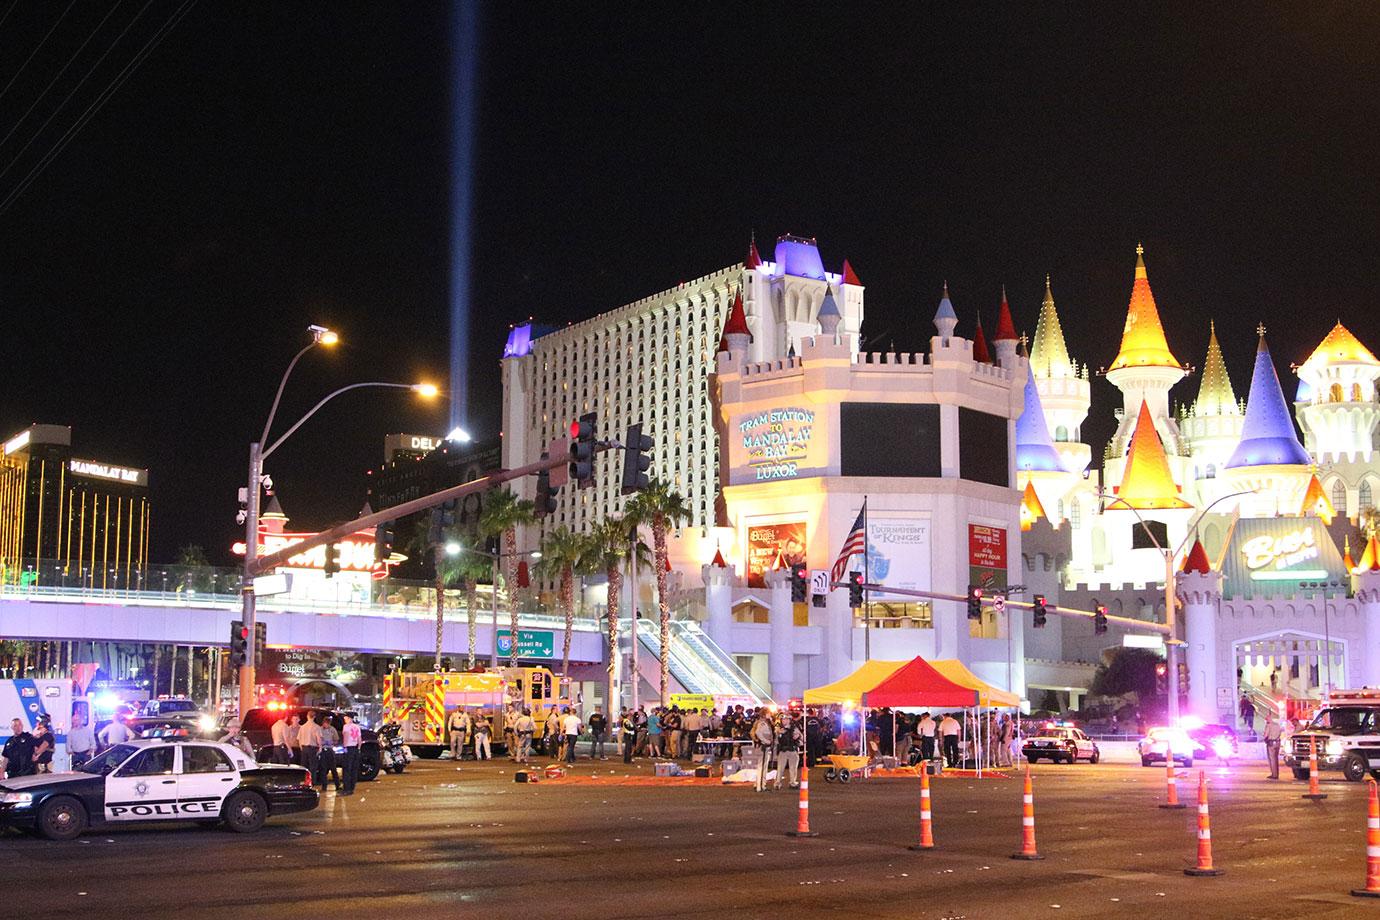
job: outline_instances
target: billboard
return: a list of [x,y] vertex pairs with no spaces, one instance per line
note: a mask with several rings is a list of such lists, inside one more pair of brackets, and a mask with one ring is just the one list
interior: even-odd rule
[[[876,518],[869,515],[867,522],[867,573],[870,581],[893,587],[915,590],[931,590],[931,521],[927,518]],[[884,591],[872,591],[872,598],[884,598],[889,595]]]
[[1323,523],[1318,518],[1308,517],[1241,519],[1234,524],[1221,566],[1224,577],[1224,594],[1229,597],[1246,596],[1293,595],[1301,592],[1320,589],[1329,593],[1344,592],[1348,589],[1350,580],[1341,555]]
[[805,562],[806,544],[806,525],[803,520],[769,524],[749,525],[747,529],[746,562],[747,583],[749,587],[765,587],[765,574],[773,569],[778,553],[783,557],[787,566],[800,562]]
[[728,443],[732,483],[775,481],[817,475],[825,465],[823,438],[815,438],[816,410],[792,405],[750,412],[731,421]]
[[969,557],[969,583],[990,590],[1004,589],[1007,585],[1007,531],[1003,528],[969,523],[968,529]]

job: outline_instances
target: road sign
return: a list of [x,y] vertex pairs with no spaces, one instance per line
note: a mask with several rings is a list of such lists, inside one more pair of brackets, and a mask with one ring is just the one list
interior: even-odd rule
[[830,590],[831,574],[829,570],[815,570],[811,572],[810,583],[810,593],[813,595],[826,595]]
[[1004,613],[1006,605],[1006,599],[1003,595],[999,594],[993,598],[993,609],[998,614]]

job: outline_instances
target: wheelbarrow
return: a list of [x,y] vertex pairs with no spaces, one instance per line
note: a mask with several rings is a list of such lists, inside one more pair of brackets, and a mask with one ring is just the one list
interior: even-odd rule
[[830,765],[825,771],[824,776],[825,781],[831,783],[836,781],[845,784],[849,783],[854,776],[869,777],[872,769],[869,757],[862,755],[850,755],[834,754],[824,758]]

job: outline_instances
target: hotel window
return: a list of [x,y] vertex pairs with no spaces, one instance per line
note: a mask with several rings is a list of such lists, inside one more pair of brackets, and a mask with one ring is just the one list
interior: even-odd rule
[[1344,483],[1340,478],[1334,482],[1332,489],[1332,503],[1337,514],[1341,515],[1345,515],[1346,509],[1346,488]]
[[1364,480],[1360,486],[1358,494],[1358,504],[1360,511],[1365,511],[1371,509],[1374,505],[1373,501],[1372,488],[1369,480]]

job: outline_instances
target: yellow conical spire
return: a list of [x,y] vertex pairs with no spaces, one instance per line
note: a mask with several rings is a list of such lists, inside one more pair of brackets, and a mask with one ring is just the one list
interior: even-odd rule
[[1315,514],[1326,524],[1330,524],[1336,513],[1334,508],[1326,495],[1316,474],[1312,474],[1310,479],[1302,505],[1301,514],[1306,515],[1311,513]]
[[[1122,481],[1116,492],[1126,505],[1137,510],[1191,508],[1190,504],[1178,497],[1179,489],[1172,476],[1163,444],[1155,427],[1147,404],[1142,402],[1136,426],[1130,441]],[[1121,503],[1108,505],[1108,510],[1115,510]]]
[[1215,322],[1210,320],[1210,338],[1198,398],[1193,406],[1192,414],[1196,416],[1209,416],[1240,415],[1241,411],[1236,399],[1227,371],[1218,340],[1215,333]]
[[1374,365],[1380,365],[1380,361],[1347,329],[1339,321],[1304,363],[1311,366],[1325,366],[1333,364],[1356,363]]
[[1120,350],[1109,370],[1141,366],[1182,367],[1169,350],[1149,282],[1143,256],[1143,246],[1138,244],[1134,283]]
[[1065,378],[1077,376],[1076,367],[1070,359],[1055,306],[1049,275],[1046,275],[1046,291],[1037,322],[1037,326],[1030,354],[1031,367],[1037,378]]
[[1035,491],[1031,482],[1026,483],[1019,511],[1020,526],[1022,531],[1029,531],[1036,521],[1047,516],[1046,512]]

